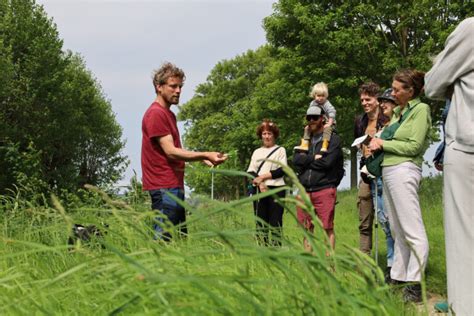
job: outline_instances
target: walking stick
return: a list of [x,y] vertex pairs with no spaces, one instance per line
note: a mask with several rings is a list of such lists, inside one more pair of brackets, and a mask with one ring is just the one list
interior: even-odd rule
[[375,260],[377,267],[378,265],[378,178],[377,176],[374,180],[375,188],[375,200],[374,205],[375,219],[374,217],[375,223]]
[[211,200],[214,200],[214,166],[212,166],[211,169]]

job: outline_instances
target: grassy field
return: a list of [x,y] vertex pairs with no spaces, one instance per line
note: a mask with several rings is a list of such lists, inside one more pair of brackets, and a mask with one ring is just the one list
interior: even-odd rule
[[[85,202],[71,199],[45,206],[33,205],[20,196],[2,199],[0,203],[1,220],[0,269],[0,314],[55,314],[102,315],[106,314],[215,315],[219,314],[263,315],[301,315],[306,314],[329,315],[415,315],[420,313],[420,308],[403,304],[400,290],[388,287],[383,282],[385,243],[383,232],[379,232],[380,270],[372,259],[358,252],[358,220],[355,191],[339,192],[336,214],[336,252],[327,258],[323,232],[319,230],[311,237],[297,225],[294,215],[294,200],[290,197],[286,202],[283,246],[277,249],[258,246],[254,239],[254,222],[249,199],[224,203],[202,200],[197,207],[191,209],[188,219],[189,237],[166,244],[152,240],[150,228],[153,215],[147,204],[131,205],[110,202],[102,203],[90,198]],[[430,242],[430,256],[426,276],[426,288],[429,293],[445,294],[445,271],[440,178],[423,179],[421,191],[422,207]],[[94,224],[107,231],[104,237],[89,245],[80,244],[68,249],[67,240],[73,223]],[[315,250],[313,255],[303,252],[302,241],[304,235],[312,241]],[[106,221],[108,228],[101,226]],[[421,312],[428,312],[426,306]]]

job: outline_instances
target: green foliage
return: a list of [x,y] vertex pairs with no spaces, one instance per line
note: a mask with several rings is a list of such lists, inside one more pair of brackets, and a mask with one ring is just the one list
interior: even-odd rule
[[[170,244],[152,241],[151,221],[155,214],[150,211],[139,211],[110,204],[101,206],[74,205],[36,206],[11,198],[0,199],[0,229],[2,233],[0,245],[0,314],[24,314],[38,311],[49,314],[67,314],[77,310],[84,314],[108,314],[121,311],[130,314],[207,314],[280,314],[284,315],[305,314],[330,315],[418,315],[418,309],[402,303],[399,289],[382,284],[383,275],[372,259],[356,250],[358,243],[356,191],[339,192],[335,227],[337,236],[336,252],[327,257],[324,231],[317,225],[315,235],[310,235],[297,224],[295,217],[295,199],[289,195],[285,200],[284,237],[282,248],[267,248],[258,246],[254,239],[255,220],[250,205],[252,197],[225,203],[203,199],[194,207],[189,206],[188,226],[190,234],[186,240],[177,238]],[[445,294],[444,252],[437,249],[444,247],[441,217],[441,178],[424,179],[420,192],[422,207],[431,249],[426,284],[429,293]],[[93,224],[105,233],[103,238],[94,238],[90,244],[79,242],[69,249],[66,245],[72,223]],[[313,243],[314,254],[303,252],[302,242],[304,236]],[[381,259],[385,254],[385,242],[380,238]]]
[[[100,185],[116,181],[120,176],[126,164],[126,158],[121,153],[124,144],[121,140],[121,127],[117,124],[109,102],[103,94],[100,87],[79,56],[62,51],[62,44],[55,26],[40,6],[36,5],[34,1],[14,1],[0,0],[0,148],[15,143],[18,153],[27,152],[30,145],[39,154],[39,163],[35,165],[35,176],[54,190],[65,188],[73,190],[85,183]],[[0,192],[10,189],[19,182],[12,181],[15,177],[10,169],[3,169],[5,174],[0,183]],[[8,163],[6,155],[0,154],[0,166]],[[22,173],[28,176],[29,171],[25,169]],[[22,162],[18,162],[18,166],[27,166]]]
[[47,185],[43,180],[40,172],[41,168],[41,152],[36,150],[31,142],[25,150],[20,150],[18,144],[7,143],[5,146],[0,147],[0,155],[5,158],[1,161],[0,168],[3,170],[8,170],[8,172],[2,172],[0,179],[1,183],[16,183],[16,188],[21,190],[26,194],[30,196],[30,200],[33,200],[37,193],[41,193],[46,191]]
[[[254,51],[250,51],[233,59],[219,62],[211,72],[206,82],[199,86],[193,99],[185,104],[180,119],[187,120],[186,145],[191,149],[204,150],[211,149],[225,151],[237,148],[239,169],[245,171],[252,151],[260,144],[252,133],[262,118],[270,118],[280,126],[281,136],[278,143],[286,148],[291,160],[291,150],[302,135],[304,114],[310,101],[308,95],[311,87],[315,82],[325,81],[329,86],[329,98],[337,111],[337,130],[343,141],[346,154],[353,139],[354,118],[362,111],[359,102],[358,87],[365,81],[376,81],[383,87],[390,86],[393,73],[400,68],[411,67],[426,71],[430,68],[432,58],[442,49],[445,39],[459,21],[474,14],[474,3],[470,1],[413,1],[397,2],[385,0],[373,1],[280,0],[274,6],[274,13],[263,20],[269,44]],[[440,103],[427,101],[432,106],[433,124],[438,123]],[[203,186],[208,177],[201,179],[187,179],[192,186]]]
[[[249,162],[252,151],[260,144],[255,135],[258,119],[259,106],[251,97],[255,89],[256,81],[271,61],[269,49],[263,47],[254,52],[250,51],[232,60],[219,62],[207,77],[207,82],[199,85],[196,89],[196,95],[188,102],[181,107],[179,118],[186,121],[185,128],[184,142],[187,148],[202,151],[214,150],[224,152],[231,153],[230,158],[224,167],[228,169],[233,168],[244,170]],[[194,163],[194,170],[188,173],[186,182],[199,192],[209,192],[211,181],[211,173]],[[237,196],[243,193],[246,186],[244,178],[237,182],[233,179],[216,177],[216,196],[229,196],[229,192],[235,192]]]
[[130,183],[128,187],[127,185],[125,196],[126,202],[134,206],[140,205],[148,202],[149,201],[149,197],[148,192],[143,190],[143,186],[141,182],[140,182],[136,173],[133,169],[134,174],[130,180]]
[[[224,166],[218,166],[214,168],[209,168],[208,166],[201,163],[194,163],[187,166],[186,181],[187,185],[193,188],[193,193],[198,194],[211,195],[214,194],[214,197],[224,201],[228,201],[235,198],[240,198],[246,191],[246,187],[249,174],[240,174],[238,178],[234,175],[228,173],[222,168],[236,170],[240,169],[239,156],[237,150],[235,150],[228,153],[229,157]],[[214,190],[211,194],[212,189]]]
[[[409,2],[377,1],[315,1],[281,0],[275,5],[275,12],[264,20],[264,24],[270,44],[279,49],[278,60],[282,59],[297,77],[287,81],[293,83],[306,79],[312,82],[323,81],[329,84],[330,98],[338,111],[338,131],[348,146],[352,141],[353,120],[356,114],[360,112],[357,89],[362,82],[372,80],[385,87],[391,85],[391,77],[397,69],[409,67],[425,70],[430,68],[432,58],[443,46],[445,39],[459,21],[474,13],[474,5],[469,1],[454,2],[438,1],[413,1]],[[439,104],[434,104],[433,111],[434,117],[439,117]]]

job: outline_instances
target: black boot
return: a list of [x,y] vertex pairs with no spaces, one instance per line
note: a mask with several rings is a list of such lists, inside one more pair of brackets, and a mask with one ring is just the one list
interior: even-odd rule
[[395,280],[392,280],[390,275],[391,271],[391,267],[387,267],[385,271],[384,277],[385,281],[386,284],[391,285],[395,284],[394,281]]
[[385,283],[389,285],[400,285],[404,283],[406,282],[404,282],[392,279],[391,276],[391,267],[387,267],[385,271],[384,277],[385,279]]
[[422,301],[422,293],[421,284],[419,283],[412,283],[414,284],[407,285],[404,289],[404,294],[403,296],[404,302],[411,302],[418,303]]

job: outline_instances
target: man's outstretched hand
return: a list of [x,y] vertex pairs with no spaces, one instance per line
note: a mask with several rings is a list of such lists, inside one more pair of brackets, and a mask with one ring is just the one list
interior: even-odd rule
[[207,155],[207,159],[203,162],[209,166],[216,166],[222,163],[227,160],[228,156],[228,155],[223,153],[217,152],[209,152]]

